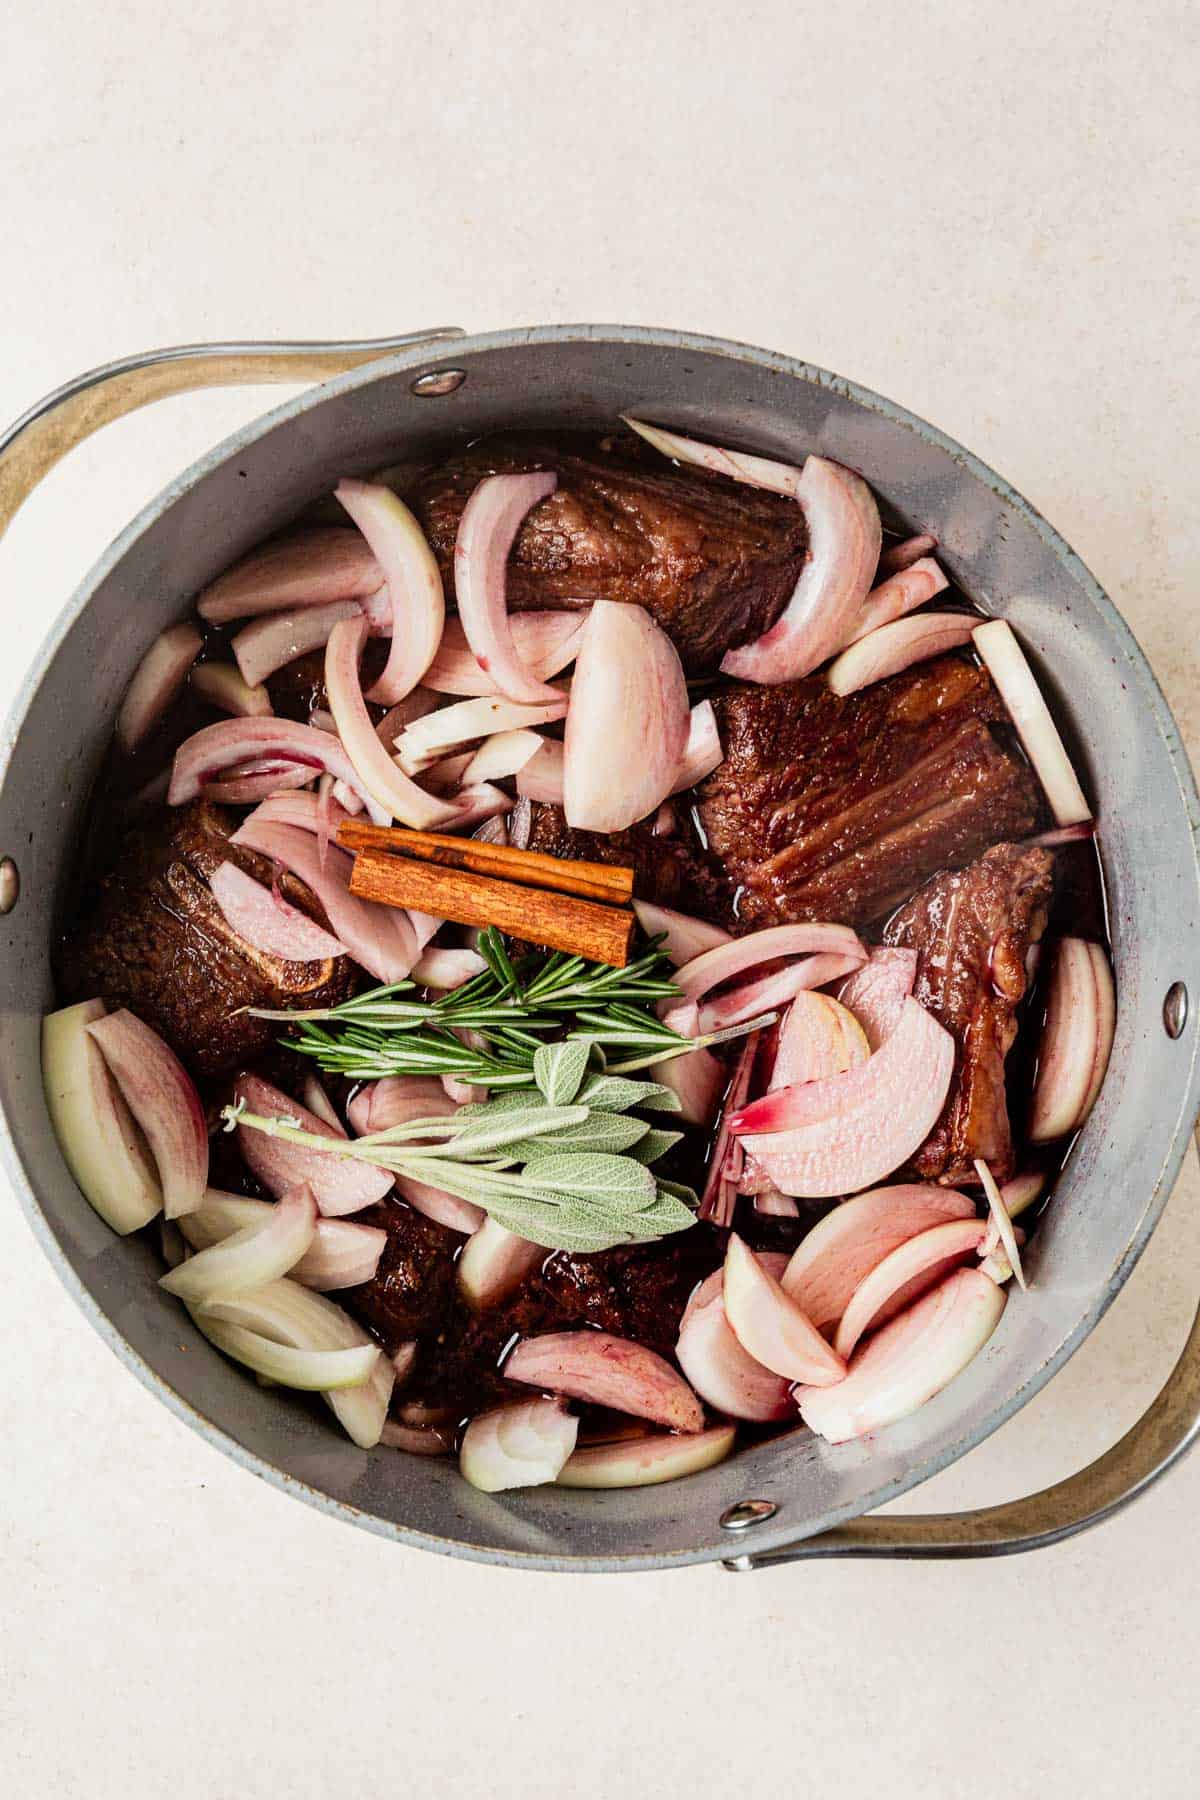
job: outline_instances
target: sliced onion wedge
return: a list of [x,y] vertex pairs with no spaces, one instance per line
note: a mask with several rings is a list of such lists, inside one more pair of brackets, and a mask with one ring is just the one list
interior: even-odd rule
[[271,1381],[297,1390],[327,1393],[359,1387],[370,1377],[382,1354],[376,1345],[330,1350],[286,1347],[246,1328],[221,1322],[206,1316],[195,1321],[213,1344],[235,1360]]
[[706,699],[692,708],[689,717],[688,732],[681,761],[675,773],[671,793],[678,793],[695,786],[720,765],[724,756],[712,702]]
[[281,668],[326,645],[335,625],[341,621],[363,617],[361,607],[355,601],[342,601],[293,613],[275,614],[253,621],[234,636],[230,646],[244,681],[252,687],[264,683]]
[[805,992],[844,976],[860,964],[862,956],[824,953],[801,958],[769,974],[730,986],[699,1005],[696,1017],[697,1031],[701,1036],[782,1008]]
[[850,927],[833,924],[817,923],[769,927],[722,943],[699,954],[678,968],[675,978],[682,1000],[699,1001],[716,986],[732,979],[763,962],[810,953],[829,952],[865,960],[867,951]]
[[622,422],[645,441],[671,460],[698,467],[742,483],[795,498],[802,478],[801,468],[744,452],[732,450],[691,438],[622,414]]
[[938,540],[929,534],[919,534],[894,543],[883,550],[879,560],[878,571],[881,576],[888,576],[910,567],[922,558],[928,556],[938,548]]
[[544,740],[535,730],[519,727],[495,733],[485,739],[466,766],[463,776],[464,785],[480,781],[495,781],[514,775],[539,751]]
[[764,1367],[745,1350],[729,1326],[722,1301],[723,1274],[720,1269],[699,1288],[683,1314],[675,1354],[689,1383],[709,1406],[730,1417],[755,1422],[774,1422],[790,1415],[790,1382]]
[[201,729],[185,741],[175,755],[167,803],[177,806],[195,798],[220,777],[222,772],[250,761],[271,759],[308,768],[309,778],[324,771],[360,789],[357,771],[339,740],[332,735],[286,719],[274,718],[226,719]]
[[250,1224],[187,1260],[161,1278],[158,1284],[190,1306],[202,1306],[218,1299],[249,1292],[288,1273],[301,1260],[313,1242],[317,1221],[316,1202],[309,1187],[298,1187],[287,1192],[259,1223]]
[[225,623],[250,616],[337,601],[357,600],[376,591],[385,577],[364,539],[355,531],[339,526],[294,533],[251,553],[205,589],[196,603],[200,616],[210,623]]
[[390,817],[418,830],[446,823],[454,818],[455,808],[423,790],[398,768],[379,741],[362,693],[357,665],[367,634],[367,621],[361,617],[340,621],[331,632],[326,651],[325,680],[330,709],[337,725],[339,736],[355,773],[354,785]]
[[553,1482],[575,1448],[579,1420],[568,1413],[561,1400],[539,1398],[512,1402],[473,1419],[464,1433],[459,1456],[460,1473],[474,1488],[490,1493]]
[[916,975],[917,953],[910,948],[871,947],[867,962],[849,976],[839,989],[838,998],[841,1004],[854,1015],[865,1034],[872,1052],[877,1051],[899,1022],[904,1000],[911,994]]
[[[322,1215],[332,1218],[353,1213],[381,1199],[392,1188],[392,1174],[366,1162],[315,1150],[251,1127],[238,1126],[239,1147],[249,1168],[268,1190],[279,1197],[298,1186],[310,1186]],[[256,1115],[284,1120],[318,1136],[335,1139],[339,1136],[322,1120],[257,1075],[243,1073],[235,1083],[235,1098]]]
[[977,1219],[962,1219],[935,1226],[899,1246],[870,1271],[856,1289],[841,1318],[833,1343],[836,1353],[848,1361],[863,1335],[885,1319],[889,1305],[901,1295],[915,1293],[914,1284],[928,1276],[931,1283],[946,1266],[979,1250],[988,1230],[986,1223]]
[[[509,615],[508,626],[517,654],[533,679],[542,681],[562,671],[574,658],[585,614],[580,611],[534,611]],[[499,695],[502,691],[492,675],[479,664],[470,648],[459,617],[448,617],[438,651],[424,677],[424,686],[441,693],[470,697]]]
[[760,1364],[786,1380],[820,1386],[840,1381],[846,1373],[844,1361],[829,1345],[808,1317],[735,1232],[730,1238],[724,1268],[723,1305],[728,1324],[743,1349]]
[[913,999],[905,999],[899,1025],[869,1061],[841,1075],[779,1090],[752,1103],[729,1121],[733,1130],[783,1193],[812,1198],[837,1196],[867,1188],[903,1164],[926,1138],[939,1116],[953,1073],[955,1050],[953,1037]]
[[401,1076],[383,1078],[361,1090],[351,1107],[352,1123],[360,1135],[378,1134],[420,1118],[449,1116],[457,1109],[436,1077]]
[[97,1046],[88,1035],[88,1026],[106,1016],[106,1003],[96,998],[47,1014],[42,1024],[42,1073],[47,1106],[63,1157],[86,1200],[114,1231],[124,1235],[140,1229],[163,1210],[163,1196],[154,1164],[136,1124]]
[[703,920],[635,898],[632,903],[640,925],[648,937],[663,937],[662,947],[676,966],[689,962],[703,952],[731,942],[731,934]]
[[562,743],[553,740],[544,740],[537,753],[516,775],[516,790],[521,799],[562,807],[564,800],[564,751]]
[[703,1471],[726,1459],[734,1447],[736,1431],[732,1425],[721,1425],[688,1435],[655,1435],[576,1449],[556,1478],[558,1486],[591,1490],[629,1488],[660,1484]]
[[880,626],[861,637],[834,659],[826,672],[827,683],[833,694],[844,697],[889,676],[965,643],[973,636],[972,615],[947,612],[921,613]]
[[997,619],[976,627],[972,635],[975,646],[992,677],[1044,789],[1057,825],[1063,826],[1091,819],[1092,815],[1060,735],[1020,645],[1007,622]]
[[796,995],[780,1027],[777,1049],[769,1084],[771,1090],[798,1083],[823,1079],[844,1072],[865,1062],[871,1053],[869,1043],[860,1023],[846,1007],[829,996],[804,990]]
[[161,721],[180,690],[203,646],[200,634],[193,624],[181,623],[162,632],[145,654],[127,689],[116,720],[116,740],[126,752],[135,752]]
[[[529,704],[500,697],[485,697],[460,701],[425,716],[407,727],[395,743],[399,765],[409,774],[417,774],[448,753],[499,733],[527,732],[531,737],[533,727],[565,718],[568,708],[567,694],[549,688],[550,699]],[[466,771],[477,758],[472,757],[464,767],[463,780],[467,779]],[[540,738],[531,753],[540,747]]]
[[703,1408],[694,1393],[670,1365],[643,1345],[602,1332],[586,1330],[552,1333],[521,1340],[502,1366],[504,1377],[596,1404],[686,1432],[699,1431],[703,1424]]
[[598,600],[589,613],[580,640],[564,738],[564,811],[571,827],[609,833],[621,830],[652,814],[672,790],[687,744],[690,720],[686,683],[678,652],[642,606]]
[[874,1190],[844,1202],[819,1222],[807,1235],[793,1255],[780,1281],[783,1288],[801,1307],[821,1332],[838,1323],[861,1283],[896,1249],[923,1233],[947,1223],[974,1220],[975,1202],[956,1190],[921,1184],[903,1184]]
[[425,949],[411,971],[413,981],[440,991],[449,991],[462,985],[485,971],[488,965],[478,952],[467,948],[434,947]]
[[[317,1291],[332,1291],[365,1283],[373,1278],[388,1237],[384,1230],[345,1220],[317,1217],[311,1246],[288,1272],[291,1279]],[[262,1227],[281,1203],[231,1194],[209,1187],[201,1208],[180,1220],[179,1227],[191,1248],[200,1252],[251,1226]]]
[[1047,1178],[1043,1171],[1030,1171],[1016,1176],[1001,1186],[1000,1191],[1009,1219],[1015,1219],[1028,1209],[1044,1191]]
[[546,1249],[509,1231],[492,1218],[486,1218],[464,1247],[457,1263],[458,1286],[470,1305],[479,1310],[498,1304],[518,1288],[528,1273],[546,1259]]
[[904,617],[946,589],[948,584],[945,574],[931,557],[925,556],[905,564],[903,568],[892,573],[869,593],[857,620],[850,642],[857,642],[878,629]]
[[506,599],[506,565],[515,537],[528,512],[557,488],[557,476],[549,471],[488,476],[472,492],[460,520],[454,554],[455,587],[460,619],[472,655],[507,698],[534,704],[553,699],[556,695],[523,663],[511,632]]
[[834,1387],[799,1389],[796,1396],[804,1422],[828,1441],[841,1444],[903,1419],[947,1386],[964,1369],[992,1335],[1004,1309],[1006,1293],[977,1269],[961,1268],[877,1333],[856,1356],[845,1379]]
[[416,517],[390,488],[357,480],[342,479],[334,493],[363,534],[386,583],[391,612],[391,646],[387,663],[369,696],[373,702],[390,706],[400,701],[417,686],[437,651],[445,620],[443,585],[439,567]]
[[287,960],[304,962],[332,958],[346,954],[343,944],[279,895],[270,891],[234,863],[224,862],[212,873],[209,884],[220,911],[233,931],[253,948]]
[[212,662],[198,664],[193,667],[190,678],[190,687],[202,701],[234,717],[265,717],[273,714],[271,698],[264,685],[249,686],[238,668],[229,664]]
[[847,640],[870,587],[879,560],[881,529],[877,506],[867,484],[849,469],[819,456],[809,455],[795,491],[808,525],[809,553],[792,596],[780,618],[754,642],[727,652],[720,665],[723,672],[738,679],[776,685],[807,675]]
[[1051,1141],[1075,1131],[1083,1124],[1096,1100],[1107,1069],[1115,1031],[1116,1001],[1111,969],[1102,946],[1070,936],[1059,941],[1050,979],[1046,1013],[1030,1112],[1029,1137],[1034,1143]]
[[98,1046],[127,1106],[146,1137],[155,1160],[167,1219],[191,1212],[202,1203],[208,1173],[209,1151],[204,1109],[192,1080],[165,1041],[132,1012],[121,1010],[93,1020],[85,1028]]
[[348,1135],[325,1089],[316,1075],[310,1073],[305,1077],[302,1087],[302,1099],[307,1108],[331,1128],[336,1135],[344,1138]]

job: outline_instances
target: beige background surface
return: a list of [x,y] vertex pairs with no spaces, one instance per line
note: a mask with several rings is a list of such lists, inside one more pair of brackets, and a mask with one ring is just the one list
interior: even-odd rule
[[[476,327],[585,319],[676,324],[779,347],[880,388],[977,449],[1058,524],[1128,614],[1197,752],[1200,691],[1192,612],[1200,542],[1196,521],[1198,13],[1186,0],[959,0],[959,4],[491,5],[155,3],[7,5],[0,93],[2,417],[82,368],[143,346],[221,336],[372,334],[450,320]],[[1,1194],[0,1790],[16,1800],[435,1795],[648,1797],[774,1791],[950,1797],[1193,1795],[1200,1787],[1196,1721],[1199,1459],[1104,1531],[1035,1558],[976,1565],[818,1565],[733,1580],[718,1572],[575,1580],[491,1571],[400,1551],[288,1502],[209,1451],[126,1376],[65,1299],[7,1193]],[[1064,1473],[1106,1445],[1142,1408],[1168,1370],[1200,1287],[1200,1184],[1189,1171],[1129,1288],[1073,1364],[1019,1418],[913,1502],[944,1509],[1012,1495]],[[117,426],[54,475],[0,550],[0,705],[75,581],[122,522],[177,469],[260,405],[245,394],[187,399]]]

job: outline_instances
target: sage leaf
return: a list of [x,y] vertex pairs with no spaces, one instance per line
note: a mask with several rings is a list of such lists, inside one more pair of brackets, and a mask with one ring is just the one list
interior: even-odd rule
[[534,1054],[533,1063],[534,1080],[550,1106],[569,1105],[578,1094],[586,1072],[591,1049],[591,1040],[584,1038],[569,1038],[541,1046]]
[[538,1157],[521,1181],[566,1196],[578,1196],[621,1216],[639,1211],[655,1202],[656,1185],[648,1168],[626,1157],[612,1154],[557,1152]]
[[654,1163],[683,1139],[683,1132],[658,1129],[649,1129],[644,1136],[629,1148],[629,1153],[638,1161],[648,1166]]
[[604,1074],[590,1076],[577,1095],[579,1103],[603,1110],[622,1112],[636,1106],[648,1110],[679,1112],[681,1105],[678,1095],[664,1084],[635,1081],[626,1077]]
[[468,1156],[475,1157],[513,1144],[523,1139],[540,1137],[541,1133],[584,1124],[590,1118],[587,1107],[559,1106],[540,1107],[527,1105],[524,1110],[515,1109],[492,1119],[472,1119],[448,1144],[436,1147],[437,1151],[456,1158]]
[[639,1144],[651,1131],[646,1121],[617,1114],[590,1111],[585,1120],[577,1124],[551,1131],[510,1147],[510,1152],[520,1160],[523,1151],[530,1158],[564,1150],[620,1154]]

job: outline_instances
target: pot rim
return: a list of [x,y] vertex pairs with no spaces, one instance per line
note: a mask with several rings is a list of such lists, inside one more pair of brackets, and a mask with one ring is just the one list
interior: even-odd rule
[[[318,407],[326,400],[406,370],[462,365],[478,354],[545,343],[636,344],[748,361],[833,392],[900,425],[951,457],[1027,522],[1073,578],[1114,633],[1141,679],[1152,719],[1167,748],[1191,830],[1193,853],[1200,876],[1200,795],[1176,722],[1152,668],[1128,624],[1082,560],[1031,503],[981,459],[919,416],[858,383],[783,354],[732,340],[664,328],[584,324],[510,329],[420,345],[374,360],[308,389],[255,418],[191,464],[143,506],[82,579],[45,636],[6,716],[0,756],[0,788],[5,780],[14,745],[59,649],[96,591],[141,535],[182,495],[260,437]],[[637,1572],[717,1562],[734,1552],[733,1542],[662,1554],[567,1558],[513,1549],[497,1550],[431,1534],[370,1514],[304,1483],[247,1448],[197,1410],[134,1350],[79,1277],[49,1226],[0,1108],[0,1154],[33,1232],[67,1290],[109,1348],[151,1393],[216,1449],[273,1486],[335,1517],[407,1546],[490,1565],[576,1573]],[[892,1501],[941,1471],[992,1434],[1044,1387],[1086,1339],[1122,1288],[1160,1218],[1177,1178],[1200,1103],[1200,1040],[1195,1041],[1181,1109],[1136,1228],[1092,1303],[1060,1347],[1021,1386],[952,1443],[911,1465],[873,1494],[867,1507],[857,1499],[827,1509],[800,1534],[809,1538]],[[754,1531],[754,1553],[768,1553],[797,1541],[797,1524],[783,1519]]]

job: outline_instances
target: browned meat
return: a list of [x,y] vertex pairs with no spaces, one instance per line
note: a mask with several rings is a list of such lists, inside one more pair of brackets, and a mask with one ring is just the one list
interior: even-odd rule
[[828,919],[866,927],[882,918],[939,868],[963,866],[990,844],[1031,831],[1040,816],[1040,792],[1030,768],[1006,740],[1004,709],[987,672],[952,654],[931,661],[841,699],[816,678],[772,688],[735,684],[713,696],[726,759],[700,789],[699,815],[713,854],[722,866],[738,925],[745,930],[781,922]]
[[1014,1173],[1013,1143],[1006,1101],[1005,1061],[1017,1033],[1016,1010],[1027,989],[1026,954],[1045,929],[1052,884],[1053,858],[1046,849],[1001,844],[962,871],[943,873],[920,891],[887,925],[885,941],[919,951],[915,996],[954,1036],[957,1047],[955,1074],[942,1116],[914,1161],[920,1176],[947,1184],[977,1181],[972,1160],[982,1158],[999,1181]]
[[509,563],[508,599],[514,609],[574,606],[600,597],[644,605],[673,639],[690,674],[714,670],[727,649],[755,638],[775,621],[791,594],[808,549],[801,509],[785,498],[695,470],[676,468],[627,433],[599,439],[575,433],[553,438],[516,434],[488,439],[420,477],[405,493],[426,531],[451,592],[455,536],[467,499],[484,475],[548,467],[558,473],[558,490],[532,510],[519,532]]
[[724,884],[719,870],[713,865],[694,826],[687,805],[676,807],[671,831],[655,836],[652,820],[611,835],[571,829],[560,807],[535,803],[527,848],[566,859],[582,859],[635,868],[635,891],[638,897],[686,911],[708,914],[725,910]]
[[[321,1006],[347,997],[355,974],[347,958],[294,964],[254,950],[232,931],[214,902],[207,880],[222,860],[233,860],[261,879],[270,879],[270,866],[262,859],[228,844],[237,817],[199,801],[181,809],[163,809],[119,840],[110,863],[89,892],[82,915],[63,943],[58,967],[64,1000],[97,996],[131,1009],[163,1035],[197,1077],[214,1077],[268,1050],[278,1036],[279,1026],[237,1013],[244,1006]],[[281,884],[289,899],[323,923],[328,922],[307,889],[287,875]]]

